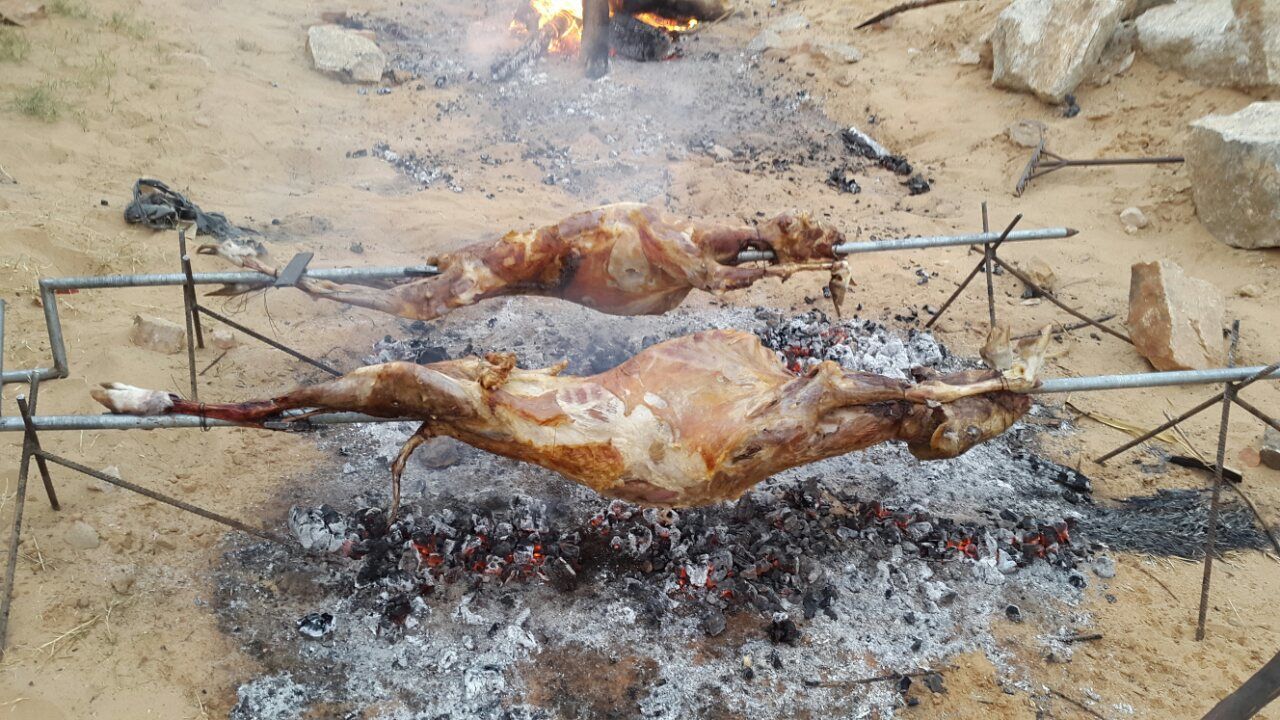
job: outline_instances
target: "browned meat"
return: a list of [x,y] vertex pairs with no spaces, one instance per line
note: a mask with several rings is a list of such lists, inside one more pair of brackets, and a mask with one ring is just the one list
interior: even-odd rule
[[[364,287],[303,278],[297,286],[314,297],[331,299],[414,319],[431,320],[460,307],[503,295],[538,295],[558,297],[615,315],[661,314],[678,306],[693,288],[716,293],[744,288],[765,277],[786,277],[801,270],[829,270],[833,276],[833,298],[843,297],[844,265],[835,256],[833,246],[844,241],[841,232],[799,216],[782,214],[757,227],[714,225],[675,219],[655,207],[623,202],[576,214],[556,224],[524,232],[510,232],[494,242],[484,242],[428,260],[440,268],[440,274],[385,288]],[[219,254],[244,267],[274,275],[278,271],[229,245],[208,245],[199,250],[206,254]],[[735,266],[737,253],[747,249],[772,250],[777,258],[769,266]]]
[[304,387],[273,399],[234,404],[202,404],[160,392],[113,384],[93,391],[94,397],[113,412],[136,414],[192,414],[256,425],[289,409],[314,408],[319,412],[356,411],[380,417],[417,419],[424,421],[393,465],[393,494],[398,498],[398,478],[413,449],[430,436],[448,435],[484,450],[549,468],[602,494],[639,503],[668,506],[700,505],[736,498],[759,481],[785,469],[892,440],[905,441],[913,454],[922,459],[949,458],[1003,432],[1031,407],[1028,396],[1017,393],[1035,384],[1026,367],[1013,362],[1015,372],[971,371],[913,383],[844,369],[824,361],[802,377],[792,375],[752,333],[716,329],[654,345],[609,371],[588,377],[561,376],[559,367],[534,370],[516,369],[514,355],[499,354],[422,365],[396,362],[365,367],[330,382]]

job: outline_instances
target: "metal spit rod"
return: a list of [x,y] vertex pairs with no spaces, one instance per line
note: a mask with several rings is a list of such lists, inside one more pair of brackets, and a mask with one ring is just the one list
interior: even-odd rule
[[[53,361],[52,367],[7,371],[0,371],[0,384],[68,377],[69,369],[66,348],[57,305],[57,293],[82,290],[137,287],[177,286],[186,284],[188,278],[182,273],[66,277],[40,279],[39,285]],[[834,251],[839,255],[977,244],[997,239],[1000,235],[988,232],[979,234],[902,238],[836,245]],[[340,282],[380,280],[426,276],[438,273],[438,268],[432,265],[389,267],[308,269],[303,277]],[[196,285],[225,284],[268,287],[276,281],[274,277],[258,272],[237,271],[193,274],[192,281]],[[1079,232],[1070,228],[1048,228],[1010,233],[1008,241],[1044,240],[1071,237]],[[738,256],[738,262],[770,260],[774,254],[763,251],[747,251]]]
[[[992,242],[1001,238],[1001,232],[985,232],[963,235],[920,237],[844,243],[833,247],[835,254],[846,255],[890,251],[972,245]],[[1010,242],[1067,238],[1078,234],[1077,230],[1065,227],[1015,231],[1010,233],[1005,241]],[[743,262],[774,259],[773,253],[768,251],[746,251],[738,254],[738,261]]]
[[[1263,366],[1094,376],[1048,379],[1028,394],[1043,394],[1127,389],[1245,381],[1269,368]],[[37,416],[32,418],[36,431],[59,431],[188,428],[215,427],[243,427],[233,422],[189,416],[164,415],[143,417],[105,414],[97,415]],[[410,418],[380,418],[352,412],[342,412],[308,417],[304,422],[316,425],[328,425],[414,421]],[[306,412],[301,410],[284,412],[283,419],[264,423],[268,429],[284,430],[291,428],[288,417]],[[22,431],[24,427],[21,418],[0,418],[0,432]],[[1262,380],[1280,380],[1280,369],[1276,369]]]

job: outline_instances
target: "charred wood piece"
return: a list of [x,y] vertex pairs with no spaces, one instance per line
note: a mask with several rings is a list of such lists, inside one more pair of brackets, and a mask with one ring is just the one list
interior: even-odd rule
[[702,21],[717,21],[728,17],[733,11],[731,3],[726,0],[613,0],[612,4],[615,14],[628,15],[651,13],[666,18],[682,20],[691,19]]
[[668,31],[645,23],[629,15],[617,15],[612,18],[609,27],[610,43],[619,56],[630,60],[643,62],[664,60],[676,55],[676,42]]
[[491,78],[496,82],[504,82],[510,79],[524,67],[545,55],[554,39],[566,32],[571,21],[565,15],[557,15],[539,30],[532,32],[517,49],[493,63],[490,69]]

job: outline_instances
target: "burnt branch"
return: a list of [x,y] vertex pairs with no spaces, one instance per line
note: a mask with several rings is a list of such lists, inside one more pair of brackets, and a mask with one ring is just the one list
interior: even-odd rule
[[888,18],[907,11],[953,2],[962,1],[960,0],[913,0],[897,5],[870,18],[855,27],[855,29],[862,29],[880,22]]
[[567,31],[568,19],[563,16],[558,15],[537,31],[532,33],[516,50],[493,63],[490,70],[492,79],[497,82],[505,82],[515,75],[520,69],[545,55],[554,39]]

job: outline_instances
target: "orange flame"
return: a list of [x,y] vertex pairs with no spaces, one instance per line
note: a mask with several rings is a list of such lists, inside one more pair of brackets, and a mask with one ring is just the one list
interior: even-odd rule
[[668,18],[652,13],[642,13],[634,15],[634,18],[646,24],[673,32],[677,33],[691,31],[699,22],[696,18],[691,18],[684,20],[677,20]]
[[[553,26],[554,35],[548,47],[548,52],[555,54],[571,54],[577,52],[581,42],[582,28],[582,0],[529,0],[529,6],[537,18],[537,30],[541,32],[549,25]],[[653,13],[643,13],[633,16],[638,20],[649,25],[675,33],[686,32],[694,28],[698,23],[698,19],[677,20],[663,17]],[[528,33],[528,28],[518,20],[512,20],[510,28],[518,34]]]

